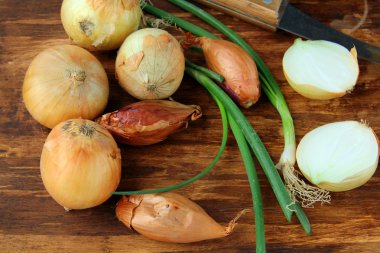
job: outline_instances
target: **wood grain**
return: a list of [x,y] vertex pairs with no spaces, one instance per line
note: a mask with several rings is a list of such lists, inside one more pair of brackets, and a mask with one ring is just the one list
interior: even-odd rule
[[276,30],[279,22],[280,9],[285,6],[287,1],[281,0],[267,1],[267,2],[260,0],[197,0],[195,1],[229,14],[243,20],[254,24],[267,29],[274,31]]
[[[0,252],[221,252],[255,252],[255,226],[252,212],[242,217],[235,231],[227,238],[184,245],[162,243],[149,240],[125,228],[115,217],[115,204],[119,197],[113,197],[101,206],[87,210],[66,212],[47,195],[41,180],[39,170],[39,159],[44,141],[50,131],[33,120],[23,104],[21,91],[24,75],[29,64],[37,53],[50,46],[65,43],[70,43],[61,25],[59,13],[61,0],[42,1],[0,0],[0,224]],[[332,204],[305,210],[313,226],[313,235],[308,237],[304,234],[297,221],[289,223],[284,218],[261,168],[256,163],[264,201],[265,224],[268,252],[380,252],[380,213],[378,207],[380,200],[380,169],[368,183],[357,189],[332,195]],[[167,186],[188,179],[207,166],[217,152],[221,138],[221,122],[218,110],[209,95],[192,78],[186,77],[173,99],[186,104],[200,104],[205,116],[191,124],[188,129],[172,136],[163,143],[142,148],[137,148],[121,145],[123,164],[123,174],[119,189],[126,190]],[[269,32],[226,15],[206,8],[236,31],[256,49],[276,76],[294,117],[297,141],[310,130],[323,124],[341,120],[355,120],[366,119],[379,137],[380,133],[380,66],[360,60],[360,77],[354,91],[342,98],[325,101],[309,100],[295,93],[286,82],[281,69],[281,62],[284,51],[292,44],[295,37],[284,32]],[[194,200],[219,222],[225,224],[239,211],[252,206],[248,182],[236,143],[230,134],[227,148],[217,166],[202,179],[178,191]],[[283,145],[279,116],[264,95],[254,108],[243,111],[261,137],[275,162],[279,159]],[[363,11],[362,1],[350,1],[294,0],[293,5],[327,24],[337,20],[342,20],[348,15],[358,19]],[[120,88],[114,76],[114,63],[116,51],[95,54],[105,67],[110,83],[111,92],[107,112],[135,101]],[[351,35],[380,46],[380,0],[369,1],[369,14],[364,24]],[[196,23],[213,32],[220,34],[191,15],[186,13],[164,1],[154,1],[157,5],[174,14]]]

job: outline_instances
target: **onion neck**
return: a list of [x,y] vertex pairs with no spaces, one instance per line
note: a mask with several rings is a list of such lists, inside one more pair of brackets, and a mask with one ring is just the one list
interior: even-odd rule
[[84,70],[80,69],[66,69],[67,75],[67,76],[71,82],[72,86],[74,89],[83,84],[86,78],[86,73]]

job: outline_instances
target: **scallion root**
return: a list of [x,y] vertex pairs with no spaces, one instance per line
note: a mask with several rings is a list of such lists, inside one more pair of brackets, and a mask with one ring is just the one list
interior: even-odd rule
[[295,202],[299,202],[303,207],[308,208],[313,208],[315,203],[319,202],[322,204],[326,203],[330,203],[331,199],[330,192],[326,190],[319,188],[319,187],[308,184],[298,176],[301,174],[292,166],[288,164],[282,167],[282,172],[286,187],[289,193]]
[[163,17],[162,19],[156,18],[145,17],[147,24],[151,27],[165,30],[166,29],[170,27],[173,27],[173,21],[169,18]]

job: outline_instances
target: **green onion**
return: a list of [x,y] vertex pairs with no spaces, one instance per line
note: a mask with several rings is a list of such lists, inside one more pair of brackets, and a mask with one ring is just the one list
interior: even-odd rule
[[267,176],[269,181],[276,196],[287,219],[290,221],[292,212],[289,208],[292,202],[280,177],[269,155],[259,137],[248,121],[238,107],[224,91],[208,77],[193,68],[187,66],[186,71],[189,75],[196,79],[202,86],[208,90],[208,92],[218,98],[238,124],[257,158],[263,168],[264,171]]
[[144,190],[130,191],[123,191],[113,192],[110,194],[117,195],[138,195],[145,194],[160,193],[178,189],[192,183],[201,178],[209,172],[215,165],[220,158],[222,154],[225,149],[228,137],[228,122],[227,113],[223,105],[217,98],[213,96],[213,98],[216,102],[219,108],[221,115],[223,131],[222,137],[222,141],[219,149],[215,157],[208,167],[198,174],[192,178],[176,185],[161,188]]
[[[284,138],[284,148],[279,161],[276,167],[281,170],[288,190],[293,200],[301,202],[303,206],[308,207],[313,206],[314,202],[319,202],[323,203],[325,201],[326,191],[316,187],[307,184],[301,179],[298,176],[294,169],[296,158],[296,147],[294,123],[290,112],[279,86],[274,77],[259,55],[236,33],[210,14],[198,7],[184,0],[170,0],[168,1],[188,11],[208,23],[221,32],[234,42],[243,48],[253,59],[256,63],[258,68],[261,87],[271,103],[276,108],[280,115],[282,123]],[[205,34],[198,36],[209,36],[209,33]]]
[[228,118],[230,125],[231,130],[232,130],[240,150],[247,174],[250,186],[254,210],[256,230],[256,252],[266,252],[265,239],[265,234],[263,212],[263,208],[261,192],[257,175],[251,154],[245,138],[234,118],[228,113]]
[[239,126],[247,141],[263,169],[273,190],[285,216],[290,223],[292,212],[295,212],[308,236],[311,232],[311,227],[306,215],[300,206],[291,199],[283,182],[264,145],[255,131],[238,107],[224,91],[220,87],[204,74],[186,65],[186,73],[187,73],[194,78],[211,94],[219,100],[223,104],[230,116],[230,120],[233,117],[236,121],[237,125]]
[[[275,167],[272,169],[273,162],[270,159],[269,155],[267,155],[270,161],[265,160],[265,165],[261,164],[265,172],[279,202],[287,220],[290,221],[292,212],[288,207],[291,203],[289,195],[287,192],[282,192],[279,186],[273,182],[280,181],[282,186],[283,183]],[[181,26],[182,23],[181,19],[170,14],[157,8],[147,4],[143,10],[158,17],[172,20],[177,26]],[[268,92],[270,101],[276,105],[280,104],[280,101],[284,99],[279,88],[276,85],[270,86],[268,82],[264,82],[264,87],[266,83],[268,85],[262,89],[267,92]],[[210,37],[210,33],[195,25],[186,21],[186,27],[181,27],[199,36],[203,36]],[[208,14],[201,9],[195,6],[184,1],[176,1],[168,0],[174,3],[179,5],[181,7],[185,7],[182,5],[190,6],[192,9],[185,9],[191,12],[196,8],[204,15]],[[249,134],[249,128],[253,130],[249,122],[246,122],[246,131],[243,130],[244,135]],[[271,94],[276,94],[276,89],[280,95],[280,98],[276,98]],[[237,111],[241,113],[240,117],[246,120],[244,116],[236,106]],[[255,132],[254,133],[255,138],[260,139]],[[234,33],[229,27],[227,31]],[[262,147],[265,149],[264,145],[260,142]],[[213,39],[217,36],[212,35]],[[263,77],[261,74],[260,81]],[[210,93],[215,95],[212,91]],[[229,109],[225,103],[226,108]],[[282,104],[286,104],[284,101]],[[250,143],[251,147],[253,144]],[[267,167],[271,169],[266,169]],[[285,191],[286,189],[284,185]],[[294,137],[294,130],[293,135]],[[214,18],[210,15],[214,19]]]
[[224,77],[209,69],[195,64],[190,61],[186,59],[186,65],[187,65],[201,72],[210,78],[216,81],[221,83],[224,82]]
[[[292,152],[295,147],[295,138],[293,121],[292,119],[284,98],[273,76],[262,60],[249,45],[230,29],[210,15],[192,4],[201,14],[211,16],[215,24],[209,23],[212,25],[218,25],[222,32],[228,36],[229,35],[232,40],[248,52],[255,61],[258,67],[263,90],[266,94],[271,102],[279,112],[283,122],[285,143],[285,148],[280,161],[284,161],[286,162],[294,160],[295,154]],[[295,211],[303,227],[307,234],[310,234],[311,230],[310,224],[301,207],[293,202],[289,202],[290,198],[282,181],[274,167],[273,163],[268,155],[270,162],[268,162],[269,168],[266,170],[262,164],[264,171],[268,178],[273,190],[288,221],[290,221],[292,211]],[[145,11],[156,16],[170,21],[174,24],[196,35],[212,38],[218,38],[218,37],[199,27],[193,24],[150,5],[146,5],[144,8]],[[192,5],[184,1],[178,1],[168,0],[182,7],[182,5]],[[281,186],[272,186],[277,181]],[[273,171],[267,174],[267,170]],[[270,179],[270,178],[274,174],[274,178]],[[197,70],[191,70],[195,73]],[[187,72],[191,69],[187,68]],[[282,168],[282,164],[278,165]]]
[[[237,124],[234,118],[227,112],[228,118],[228,122],[230,123],[230,127],[234,135],[240,151],[245,167],[247,173],[248,179],[250,186],[253,206],[254,210],[255,217],[256,231],[256,252],[265,252],[266,247],[265,244],[265,235],[263,209],[262,199],[261,192],[257,175],[253,160],[248,146],[244,136],[241,130]],[[186,66],[194,69],[200,72],[206,76],[217,81],[223,82],[224,78],[218,74],[208,69],[195,64],[190,61],[186,59]],[[211,94],[215,101],[219,101],[215,96]]]

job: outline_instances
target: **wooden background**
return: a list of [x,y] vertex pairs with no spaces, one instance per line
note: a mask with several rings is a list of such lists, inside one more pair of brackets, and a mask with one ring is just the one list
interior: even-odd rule
[[[39,162],[42,147],[49,130],[33,120],[23,104],[21,91],[24,75],[29,64],[37,53],[52,45],[70,43],[62,27],[59,15],[61,0],[42,1],[0,0],[0,227],[0,252],[216,252],[253,252],[255,248],[254,221],[252,211],[241,218],[235,231],[227,238],[184,245],[162,243],[149,240],[125,228],[115,217],[115,204],[119,197],[113,197],[101,206],[87,210],[66,212],[47,195],[40,177]],[[289,223],[285,220],[262,171],[258,170],[263,195],[268,252],[380,252],[380,170],[366,185],[351,191],[332,194],[332,203],[306,210],[313,227],[313,235],[307,238],[297,221]],[[192,79],[185,77],[182,85],[173,98],[181,103],[202,105],[204,115],[201,119],[191,124],[188,129],[171,137],[161,144],[142,148],[135,148],[122,145],[123,173],[119,189],[128,190],[172,185],[191,177],[207,166],[217,151],[221,138],[221,120],[216,106],[206,92]],[[323,124],[335,121],[366,119],[379,137],[380,133],[380,66],[360,60],[360,78],[354,91],[342,98],[325,101],[313,101],[298,95],[286,83],[281,67],[282,56],[296,37],[284,32],[269,32],[214,11],[210,11],[237,32],[253,46],[266,62],[278,80],[293,114],[298,141],[309,131]],[[178,191],[194,200],[219,222],[225,224],[242,208],[251,208],[250,190],[236,143],[230,134],[226,151],[215,168],[201,180]],[[363,14],[364,1],[322,0],[296,0],[291,2],[300,9],[327,24],[332,24],[348,32]],[[256,106],[244,112],[265,143],[274,161],[279,159],[283,145],[279,116],[264,95]],[[107,112],[135,101],[119,87],[114,77],[114,63],[116,52],[95,53],[103,63],[109,78],[111,91]],[[363,25],[351,35],[380,47],[380,0],[371,0],[368,7],[369,13]],[[166,10],[215,32],[196,18],[163,1],[153,1]]]

